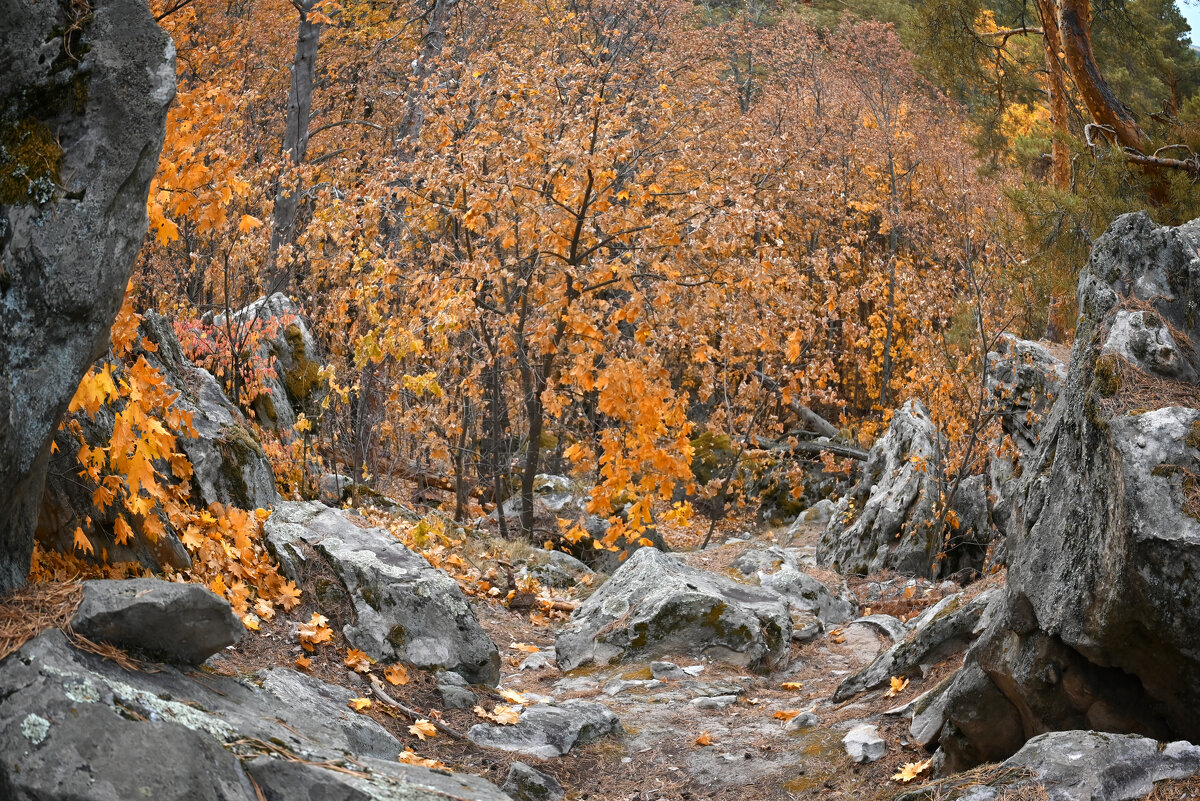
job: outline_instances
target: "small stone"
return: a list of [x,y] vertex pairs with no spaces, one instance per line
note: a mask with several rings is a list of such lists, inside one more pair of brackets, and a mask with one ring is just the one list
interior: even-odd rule
[[555,666],[553,648],[548,651],[541,651],[530,654],[520,663],[519,670],[537,670]]
[[878,734],[876,727],[868,724],[864,724],[852,728],[842,741],[847,754],[856,762],[863,763],[873,762],[883,757],[886,749],[885,741]]
[[501,789],[515,801],[557,801],[565,796],[565,791],[556,779],[521,762],[515,762],[510,765],[508,775]]
[[682,671],[689,676],[695,677],[700,675],[705,669],[703,665],[693,665],[693,666],[682,667]]
[[701,709],[712,710],[722,710],[737,702],[737,695],[720,695],[718,696],[710,696],[695,698],[690,701],[691,705]]
[[790,719],[783,727],[786,732],[791,733],[815,727],[820,723],[819,718],[814,712],[804,712]]
[[656,679],[665,680],[678,680],[687,678],[688,674],[683,671],[676,663],[665,662],[652,662],[650,666],[651,675]]

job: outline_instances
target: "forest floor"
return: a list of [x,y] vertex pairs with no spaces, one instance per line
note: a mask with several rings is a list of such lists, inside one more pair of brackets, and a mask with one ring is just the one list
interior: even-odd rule
[[[533,650],[552,648],[561,620],[532,622],[530,614],[477,598],[471,600],[482,625],[502,653],[501,689],[519,692],[532,701],[583,699],[602,703],[620,718],[625,735],[578,747],[562,758],[540,760],[440,735],[423,740],[409,732],[410,719],[390,716],[380,704],[366,711],[421,757],[436,760],[452,770],[480,775],[500,785],[513,761],[523,761],[558,779],[572,799],[591,801],[649,801],[655,799],[726,801],[771,801],[806,798],[864,801],[890,798],[904,787],[891,779],[904,764],[924,761],[929,755],[907,740],[908,714],[885,714],[910,702],[956,668],[960,657],[938,666],[889,698],[884,687],[834,705],[830,699],[839,682],[874,659],[891,644],[869,626],[855,626],[821,635],[806,644],[793,643],[789,667],[770,675],[752,675],[739,668],[683,655],[660,656],[683,667],[702,666],[698,676],[652,688],[617,683],[650,679],[650,659],[562,672],[553,666],[524,671],[518,667]],[[312,655],[311,674],[367,697],[372,694],[365,678],[341,664],[346,647],[339,630],[351,620],[349,608],[316,608],[310,597],[297,612],[263,624],[262,631],[209,661],[218,672],[245,675],[264,667],[292,666],[301,654],[293,631],[316,610],[330,618],[335,640]],[[695,551],[693,531],[670,537],[690,565],[742,581],[748,580],[729,565],[744,550],[776,544],[812,551],[821,528],[815,525],[783,544],[784,529],[726,531],[727,541]],[[850,582],[866,613],[887,613],[906,620],[959,588],[891,576],[872,576]],[[388,689],[395,700],[462,733],[481,720],[470,710],[444,709],[433,674],[411,669],[409,683]],[[876,725],[888,748],[882,760],[858,765],[847,756],[841,741],[850,727],[864,722]],[[701,695],[737,694],[737,702],[723,709],[703,709],[690,702]],[[815,711],[819,725],[789,733],[784,718],[797,711]],[[475,687],[482,706],[511,703],[495,692]],[[998,575],[966,588],[971,596],[1003,580]],[[841,578],[813,567],[809,572],[834,588]]]

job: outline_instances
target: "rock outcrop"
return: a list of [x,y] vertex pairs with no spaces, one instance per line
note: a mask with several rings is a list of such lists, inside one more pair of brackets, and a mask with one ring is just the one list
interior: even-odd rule
[[164,137],[164,124],[175,86],[174,48],[168,36],[157,26],[146,4],[137,0],[97,0],[85,6],[64,1],[0,0],[0,489],[0,594],[24,582],[27,575],[53,434],[86,369],[107,349],[108,333],[123,298],[129,274],[147,228],[146,199]]
[[479,745],[523,754],[543,759],[549,759],[567,754],[574,746],[589,743],[604,737],[621,733],[622,728],[616,716],[602,704],[577,699],[551,703],[534,705],[523,712],[518,722],[512,725],[477,724],[468,731],[469,739]]
[[1196,403],[1200,323],[1194,310],[1200,305],[1200,221],[1177,228],[1156,227],[1143,213],[1120,217],[1097,242],[1079,281],[1077,338],[1063,392],[1052,409],[1034,455],[1025,461],[1016,499],[1003,611],[968,653],[967,663],[938,702],[946,710],[940,740],[950,769],[1007,758],[1031,737],[1052,730],[1083,729],[1138,733],[1162,740],[1200,738],[1200,637],[1194,608],[1200,595],[1200,410],[1184,404]]
[[505,801],[506,796],[483,779],[397,763],[396,756],[404,747],[375,721],[346,707],[354,693],[285,668],[260,671],[247,682],[219,675],[188,674],[164,665],[153,672],[127,672],[113,662],[74,649],[60,630],[42,632],[0,664],[0,754],[0,795],[8,801],[123,801],[144,797],[152,787],[153,797],[165,801],[256,801],[256,785],[270,799],[403,799],[407,801]]
[[341,583],[353,607],[355,621],[342,629],[348,642],[378,660],[395,661],[401,659],[422,668],[455,671],[470,682],[493,685],[499,681],[499,655],[455,581],[397,541],[387,530],[357,527],[343,513],[316,502],[282,502],[264,526],[268,545],[277,557],[283,573],[304,587],[311,560],[323,560]]
[[641,548],[574,612],[570,623],[559,632],[555,645],[556,661],[564,671],[586,664],[608,664],[625,657],[695,654],[765,672],[784,667],[788,663],[792,624],[787,602],[774,592],[749,586],[690,567],[678,559],[653,548]]
[[874,444],[862,469],[862,476],[851,492],[840,500],[817,547],[817,563],[845,573],[864,574],[887,570],[928,577],[953,575],[962,571],[973,571],[981,568],[992,533],[986,506],[986,486],[980,476],[963,481],[952,506],[961,524],[944,543],[941,528],[937,526],[939,489],[935,472],[945,446],[926,409],[917,401],[910,401],[894,413],[886,433]]

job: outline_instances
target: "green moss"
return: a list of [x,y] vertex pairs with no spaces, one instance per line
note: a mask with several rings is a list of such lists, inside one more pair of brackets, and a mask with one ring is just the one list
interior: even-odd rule
[[284,383],[290,399],[298,405],[303,405],[320,385],[322,381],[320,366],[307,357],[303,333],[298,324],[293,323],[284,330],[285,340],[292,352],[294,365],[290,370],[285,371]]
[[260,444],[251,432],[239,425],[231,425],[225,429],[216,444],[223,456],[221,469],[234,502],[242,508],[250,508],[251,502],[243,471],[243,467],[254,457],[262,458],[264,455]]
[[1094,378],[1093,386],[1101,397],[1109,398],[1113,397],[1120,391],[1122,384],[1120,373],[1120,357],[1115,354],[1105,354],[1097,359],[1095,368],[1093,372]]
[[0,130],[0,205],[14,206],[25,205],[40,205],[53,199],[55,190],[59,184],[63,152],[48,126],[36,118],[28,117],[14,125]]

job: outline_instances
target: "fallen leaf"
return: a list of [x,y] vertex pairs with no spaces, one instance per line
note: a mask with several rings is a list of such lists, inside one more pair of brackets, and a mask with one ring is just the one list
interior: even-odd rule
[[901,770],[891,777],[892,781],[900,783],[909,783],[931,768],[933,761],[933,757],[922,762],[914,763],[908,763],[902,766]]
[[369,656],[361,650],[349,648],[343,663],[346,666],[359,673],[366,673],[370,671],[371,667],[371,661]]
[[839,628],[831,631],[829,635],[831,641],[836,644],[841,644],[845,642],[845,634],[843,629]]
[[421,757],[407,747],[398,757],[398,761],[404,763],[432,769],[446,769],[446,764],[434,759]]
[[406,684],[409,680],[408,672],[404,665],[397,663],[387,668],[384,672],[384,678],[394,686],[398,686]]
[[793,681],[791,682],[785,682],[781,685],[782,689],[792,691],[796,691],[802,689],[804,686],[803,682]]
[[498,694],[503,698],[513,704],[525,705],[529,703],[528,699],[521,693],[513,690],[505,689],[498,689]]
[[511,642],[508,648],[528,653],[536,653],[540,651],[539,647],[527,643]]
[[473,712],[479,717],[501,725],[512,725],[517,723],[520,718],[520,713],[515,707],[497,704],[492,712],[489,712],[482,707],[477,705],[473,708]]
[[789,709],[783,710],[776,711],[773,715],[774,718],[786,722],[791,720],[801,714],[803,710],[795,709]]
[[695,744],[702,746],[710,746],[714,744],[714,741],[711,735],[706,731],[702,731],[700,735],[695,739]]
[[409,727],[409,733],[416,735],[422,742],[426,739],[437,735],[437,730],[433,723],[427,719],[419,719],[414,724]]
[[909,679],[902,677],[890,677],[890,687],[883,697],[891,698],[900,694],[909,684]]
[[348,706],[357,711],[363,711],[370,708],[373,702],[369,699],[360,697],[351,699],[348,703]]
[[301,656],[295,660],[295,664],[299,669],[307,670],[311,667],[312,661],[311,659],[305,656]]
[[260,631],[260,626],[258,618],[252,614],[246,614],[241,619],[244,627],[252,631]]

